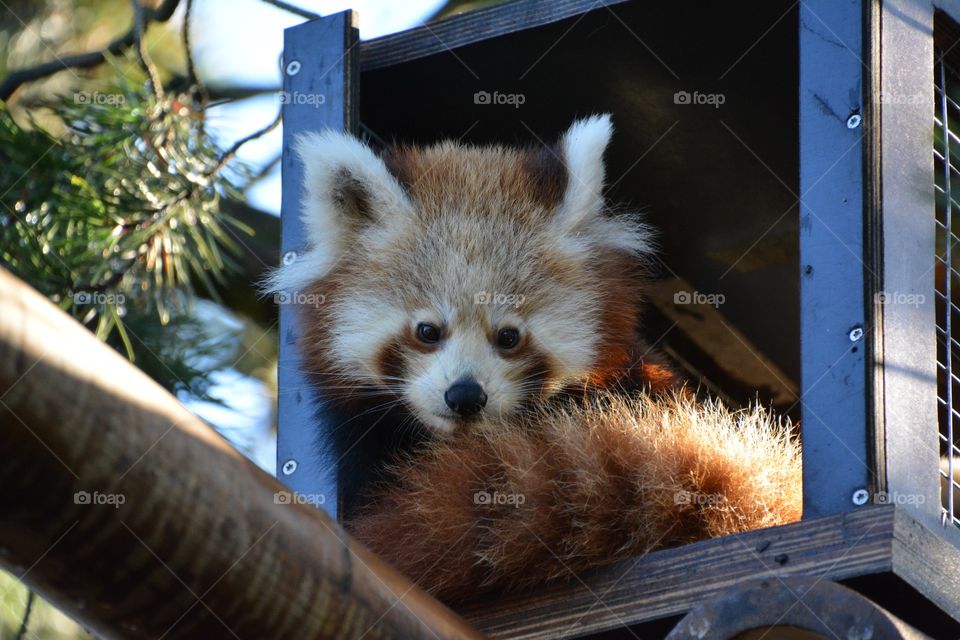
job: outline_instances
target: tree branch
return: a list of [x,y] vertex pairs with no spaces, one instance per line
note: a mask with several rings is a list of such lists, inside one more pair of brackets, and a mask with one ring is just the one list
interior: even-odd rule
[[266,126],[237,141],[221,155],[217,163],[207,174],[209,177],[220,172],[224,167],[236,154],[243,145],[268,133],[277,127],[282,122],[282,110],[277,113],[273,121]]
[[295,6],[281,0],[261,0],[265,3],[295,14],[310,20],[318,19],[323,16]]
[[[44,78],[69,68],[90,68],[101,64],[108,55],[118,55],[135,43],[137,34],[136,19],[128,31],[111,42],[101,50],[60,57],[35,66],[12,71],[0,85],[0,100],[7,101],[14,92],[24,83]],[[179,0],[164,0],[157,8],[143,8],[143,17],[144,25],[154,22],[160,23],[168,21],[179,4]]]
[[193,0],[186,0],[182,31],[182,40],[186,62],[187,78],[190,85],[199,85],[192,51],[191,34],[191,21],[193,4]]
[[17,633],[14,638],[14,640],[23,640],[28,630],[29,623],[33,609],[36,594],[32,589],[28,589],[27,595],[27,599],[21,621],[21,624]]
[[163,98],[163,89],[159,74],[148,53],[146,45],[144,41],[144,36],[147,26],[145,11],[139,0],[131,0],[134,12],[134,24],[135,32],[134,41],[135,47],[140,64],[146,74],[154,96],[159,103]]

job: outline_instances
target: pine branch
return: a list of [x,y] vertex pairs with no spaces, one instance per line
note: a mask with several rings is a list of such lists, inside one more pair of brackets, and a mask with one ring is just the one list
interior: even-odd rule
[[[137,42],[137,25],[136,20],[129,30],[114,40],[101,50],[61,57],[35,66],[12,71],[0,85],[0,100],[7,101],[19,87],[25,83],[45,78],[65,69],[92,68],[104,62],[108,56],[119,55]],[[181,0],[165,0],[156,8],[143,7],[143,20],[144,28],[149,24],[166,22],[171,17]]]

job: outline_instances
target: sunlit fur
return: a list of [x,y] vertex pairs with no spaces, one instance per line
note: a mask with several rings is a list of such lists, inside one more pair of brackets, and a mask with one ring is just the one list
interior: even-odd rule
[[[448,601],[473,597],[484,591],[529,588],[550,580],[582,575],[589,568],[642,555],[651,550],[798,520],[801,516],[802,492],[800,449],[788,426],[759,408],[733,412],[720,405],[668,394],[656,399],[643,394],[600,394],[591,402],[548,408],[509,424],[492,423],[448,439],[435,441],[396,464],[393,485],[380,489],[378,501],[348,523],[348,529],[358,539],[427,590]],[[496,494],[507,497],[496,504],[482,497]]]
[[[331,132],[303,135],[296,144],[304,169],[303,213],[306,251],[274,274],[269,286],[300,302],[298,325],[302,366],[324,402],[318,415],[326,450],[337,467],[344,523],[358,538],[425,587],[448,599],[462,598],[480,589],[529,586],[650,549],[792,520],[800,515],[800,465],[797,445],[763,412],[732,413],[716,404],[693,404],[670,369],[644,345],[640,323],[652,233],[636,216],[610,210],[603,201],[603,154],[613,131],[608,115],[576,121],[552,147],[476,147],[449,141],[426,147],[396,147],[376,153],[352,136]],[[481,385],[488,399],[480,414],[469,420],[455,417],[443,398],[450,386],[466,376]],[[474,500],[475,491],[524,496],[523,505],[483,505]],[[521,341],[511,350],[496,346],[501,328],[518,329]],[[417,336],[420,322],[439,327],[442,339],[429,345]],[[687,503],[675,499],[682,490],[692,497]]]
[[[335,419],[335,453],[342,466],[364,467],[370,460],[342,460],[360,446],[354,440],[367,431],[426,430],[438,437],[468,427],[447,408],[443,393],[465,375],[478,381],[488,398],[479,421],[513,416],[560,393],[609,388],[670,387],[674,378],[640,342],[638,319],[651,245],[651,231],[634,215],[610,212],[603,202],[603,154],[612,133],[610,116],[596,116],[576,122],[553,147],[475,147],[449,141],[426,147],[395,147],[378,155],[354,137],[331,131],[300,136],[296,146],[305,170],[303,212],[308,250],[273,276],[270,287],[307,301],[300,314],[305,367],[331,407],[344,413]],[[433,346],[417,340],[416,326],[426,321],[443,329],[443,339]],[[519,346],[508,351],[495,347],[498,330],[515,327],[521,335]]]

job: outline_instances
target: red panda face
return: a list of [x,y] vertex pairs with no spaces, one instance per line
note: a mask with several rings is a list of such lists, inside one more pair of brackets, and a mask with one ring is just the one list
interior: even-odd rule
[[323,303],[303,307],[301,344],[307,366],[331,394],[366,399],[368,404],[402,403],[422,425],[446,434],[469,422],[511,414],[570,385],[588,384],[598,369],[619,358],[635,339],[640,256],[649,250],[649,231],[634,219],[605,213],[601,193],[603,178],[602,154],[611,133],[607,116],[576,122],[555,149],[525,150],[497,147],[477,148],[445,142],[431,147],[394,149],[379,157],[352,136],[330,133],[302,136],[297,147],[306,167],[304,214],[310,250],[274,275],[273,287],[290,292],[311,292]]

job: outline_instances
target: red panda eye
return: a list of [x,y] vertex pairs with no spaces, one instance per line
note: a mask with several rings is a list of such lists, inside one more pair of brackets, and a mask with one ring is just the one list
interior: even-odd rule
[[514,328],[506,328],[500,330],[497,335],[497,346],[502,349],[511,349],[518,344],[520,336],[518,330]]
[[434,343],[440,341],[440,329],[434,325],[427,323],[420,323],[417,327],[417,335],[420,340],[425,343]]

